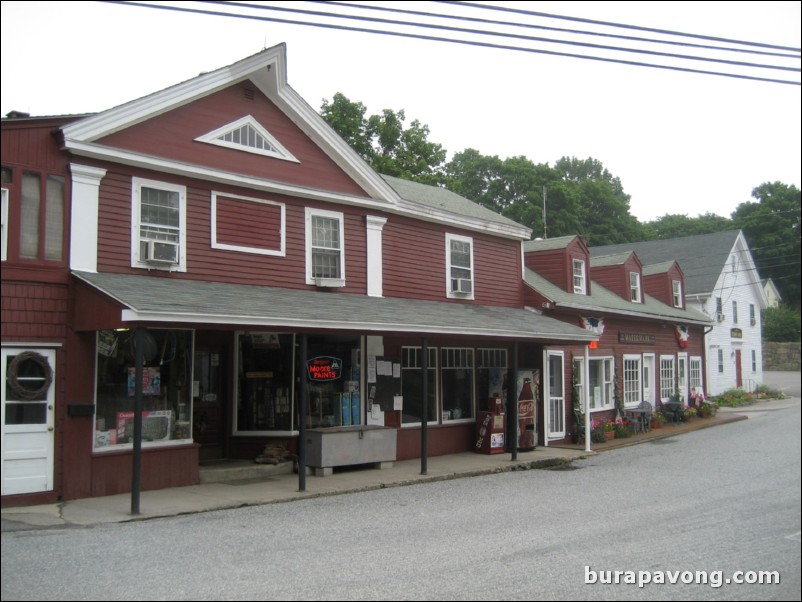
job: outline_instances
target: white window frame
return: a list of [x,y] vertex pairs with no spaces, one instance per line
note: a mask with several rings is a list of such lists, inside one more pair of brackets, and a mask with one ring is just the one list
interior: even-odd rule
[[[211,195],[211,244],[212,248],[224,250],[228,250],[253,254],[284,257],[286,254],[286,207],[284,203],[244,196],[213,191]],[[228,198],[253,203],[278,207],[280,211],[280,249],[270,249],[227,244],[217,241],[217,203],[218,197]]]
[[[546,377],[544,385],[545,413],[547,439],[557,439],[564,438],[566,433],[565,426],[565,359],[563,351],[546,350],[545,355]],[[559,374],[552,370],[552,360],[559,361]]]
[[673,299],[674,307],[679,308],[683,308],[682,285],[681,281],[677,280],[672,280],[672,287]]
[[[345,264],[345,238],[344,233],[345,227],[344,214],[341,212],[337,212],[307,207],[305,213],[306,264],[306,283],[312,285],[320,286],[337,287],[345,286],[346,281]],[[315,278],[313,268],[313,217],[320,217],[339,221],[339,278]]]
[[[447,298],[474,300],[475,296],[475,287],[474,250],[473,238],[464,236],[447,233],[445,237],[446,269],[446,286]],[[470,253],[470,266],[467,268],[463,266],[455,266],[452,262],[452,255],[451,246],[452,242],[459,242],[469,245]],[[454,280],[467,280],[463,278],[452,278],[452,270],[468,270],[470,273],[470,277],[466,279],[470,281],[470,293],[459,292],[459,287],[455,290]]]
[[702,358],[699,356],[691,356],[689,359],[689,380],[690,390],[695,391],[704,387],[702,371]]
[[[132,177],[132,223],[131,250],[131,267],[150,269],[158,269],[171,271],[186,272],[186,186],[136,177]],[[174,264],[160,264],[143,260],[140,256],[141,202],[141,191],[143,187],[179,193],[179,205],[178,262]]]
[[[586,282],[585,262],[580,259],[572,259],[572,272],[573,292],[576,294],[587,295]],[[579,273],[577,273],[577,268],[579,268]]]
[[733,314],[732,319],[733,324],[738,324],[738,312],[737,301],[733,299],[732,304],[732,310]]
[[[588,370],[590,398],[591,403],[590,408],[591,411],[600,411],[614,409],[613,380],[613,357],[590,357]],[[594,363],[599,363],[602,376],[599,392],[601,394],[601,398],[597,400],[597,395],[591,385],[590,375],[594,367]]]
[[641,284],[640,273],[636,272],[629,272],[629,278],[630,300],[631,302],[640,303],[642,298],[641,291]]
[[[238,120],[225,125],[195,139],[197,141],[232,149],[297,163],[301,162],[295,157],[251,115],[246,115]],[[239,130],[246,126],[250,127],[270,145],[273,149],[261,148],[244,143],[220,139],[225,135]]]
[[660,394],[660,398],[663,403],[667,403],[676,390],[677,384],[675,379],[676,375],[676,357],[673,355],[661,355],[659,359],[660,381],[659,379]]
[[[439,385],[442,390],[440,397],[440,415],[443,423],[466,422],[474,421],[476,417],[476,365],[475,350],[470,347],[441,347],[440,352],[440,380]],[[463,416],[459,418],[446,417],[444,413],[446,392],[445,387],[446,370],[467,371],[470,385],[470,416]]]
[[756,316],[756,311],[755,306],[754,304],[750,304],[750,325],[754,327],[757,323]]
[[755,349],[751,349],[751,358],[752,372],[755,373],[757,372],[757,354]]
[[689,374],[688,353],[677,353],[676,370],[676,379],[677,387],[685,403],[689,402]]
[[724,354],[723,349],[719,348],[717,351],[717,359],[718,373],[723,375],[724,371]]
[[637,406],[642,400],[642,355],[626,354],[622,357],[623,379],[622,383],[623,389],[623,399],[625,407]]

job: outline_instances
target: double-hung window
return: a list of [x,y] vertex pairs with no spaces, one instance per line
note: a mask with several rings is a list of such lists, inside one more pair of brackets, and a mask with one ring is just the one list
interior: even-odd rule
[[446,234],[446,249],[448,274],[447,297],[452,298],[461,298],[474,299],[473,239],[468,237]]
[[164,269],[176,271],[186,271],[186,187],[173,184],[137,178],[133,178],[132,187],[132,266],[153,269]]
[[630,272],[629,275],[630,299],[632,302],[641,303],[641,287],[640,274],[637,272]]
[[345,285],[344,244],[344,220],[343,213],[307,208],[306,213],[306,268],[307,284],[314,284],[318,286],[336,287]]
[[641,355],[625,355],[623,359],[624,375],[623,385],[624,399],[625,406],[637,405],[641,400]]
[[573,283],[573,292],[576,294],[580,294],[585,295],[586,293],[585,262],[581,260],[573,259],[572,261]]
[[674,307],[682,308],[682,290],[681,281],[677,280],[672,280],[673,303]]
[[675,377],[675,360],[674,356],[660,356],[660,391],[661,401],[667,402],[672,395],[676,392],[678,386]]

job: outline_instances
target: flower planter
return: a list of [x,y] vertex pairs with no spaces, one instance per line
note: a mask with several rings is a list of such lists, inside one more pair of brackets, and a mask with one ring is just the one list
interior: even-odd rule
[[662,422],[658,421],[652,421],[651,424],[651,428],[654,429],[658,429],[662,428],[663,424]]
[[605,430],[604,435],[607,441],[609,441],[615,439],[615,432],[613,431],[606,431]]

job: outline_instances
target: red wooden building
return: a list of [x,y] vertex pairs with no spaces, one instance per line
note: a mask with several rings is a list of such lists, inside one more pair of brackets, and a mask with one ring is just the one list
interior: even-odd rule
[[633,251],[591,258],[583,238],[574,235],[555,239],[531,241],[524,244],[526,303],[547,315],[582,327],[598,336],[599,340],[588,345],[564,344],[546,346],[543,416],[544,444],[561,444],[582,436],[573,409],[581,407],[584,413],[587,399],[592,421],[612,421],[620,411],[635,408],[645,401],[657,410],[675,394],[687,404],[692,391],[704,386],[704,337],[712,322],[709,316],[685,306],[683,273],[676,261],[644,266]]
[[345,433],[354,463],[414,458],[420,454],[422,421],[429,426],[429,455],[466,451],[475,445],[476,416],[499,398],[513,399],[519,389],[507,376],[542,371],[545,349],[582,347],[598,335],[526,307],[535,293],[524,285],[521,247],[530,230],[445,190],[380,176],[371,170],[287,84],[284,45],[95,115],[42,118],[12,115],[2,121],[3,267],[2,274],[3,504],[23,504],[119,493],[131,489],[133,425],[137,400],[142,404],[142,488],[160,488],[197,483],[202,461],[256,457],[270,440],[296,451],[301,423],[321,438]]

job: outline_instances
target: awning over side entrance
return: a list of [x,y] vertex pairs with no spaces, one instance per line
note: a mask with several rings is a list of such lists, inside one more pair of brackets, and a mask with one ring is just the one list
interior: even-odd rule
[[336,292],[323,292],[209,282],[184,279],[107,273],[75,272],[74,276],[121,305],[121,322],[139,323],[202,324],[291,329],[304,329],[386,333],[459,335],[552,341],[587,342],[597,340],[596,335],[579,327],[523,309],[393,298],[380,298]]

